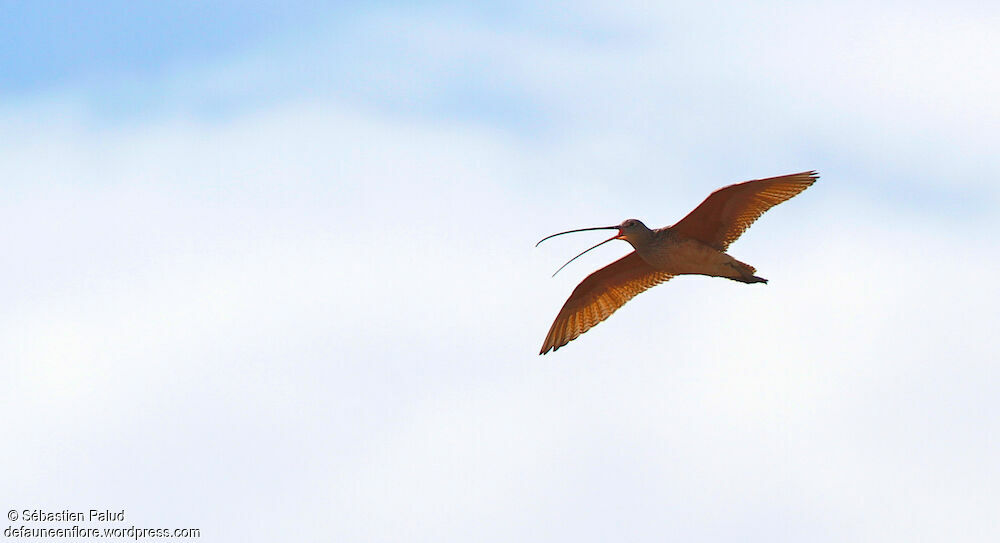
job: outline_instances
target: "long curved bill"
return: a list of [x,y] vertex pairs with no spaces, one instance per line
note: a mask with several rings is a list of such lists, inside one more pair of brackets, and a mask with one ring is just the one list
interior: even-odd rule
[[618,229],[618,226],[610,226],[608,227],[599,227],[585,228],[566,231],[550,235],[544,238],[537,243],[535,247],[541,244],[540,243],[553,237],[569,233],[597,230]]
[[552,278],[557,274],[564,268],[572,262],[584,254],[606,243],[619,239],[623,239],[620,235],[616,235],[593,246],[587,249],[574,257],[568,261],[564,264],[552,274]]

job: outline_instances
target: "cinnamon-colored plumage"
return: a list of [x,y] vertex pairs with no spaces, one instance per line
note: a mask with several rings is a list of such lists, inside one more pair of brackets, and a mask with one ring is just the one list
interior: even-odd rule
[[629,219],[617,226],[584,229],[619,229],[619,234],[601,243],[622,238],[632,245],[635,251],[590,275],[577,286],[558,314],[545,339],[540,354],[560,348],[606,318],[636,295],[677,275],[696,274],[723,277],[747,283],[768,282],[754,275],[754,268],[729,256],[725,251],[751,224],[770,208],[800,193],[814,183],[819,175],[813,171],[734,184],[716,191],[674,226],[651,230],[638,220]]

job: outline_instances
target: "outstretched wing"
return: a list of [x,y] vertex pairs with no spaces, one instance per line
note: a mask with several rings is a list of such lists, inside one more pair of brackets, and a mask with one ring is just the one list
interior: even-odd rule
[[548,333],[539,354],[560,348],[606,318],[636,295],[673,277],[671,274],[655,270],[633,251],[624,257],[591,274],[578,285],[559,312]]
[[793,197],[812,185],[819,176],[815,170],[778,177],[749,181],[728,186],[715,191],[703,202],[680,221],[671,227],[672,230],[705,243],[721,251],[725,251],[751,224],[770,208]]

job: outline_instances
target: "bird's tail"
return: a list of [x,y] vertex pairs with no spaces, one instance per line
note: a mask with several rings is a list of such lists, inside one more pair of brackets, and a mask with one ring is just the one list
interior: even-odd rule
[[739,261],[735,261],[734,267],[739,273],[739,277],[730,277],[731,279],[749,284],[756,283],[768,283],[767,279],[754,275],[756,271],[754,267]]

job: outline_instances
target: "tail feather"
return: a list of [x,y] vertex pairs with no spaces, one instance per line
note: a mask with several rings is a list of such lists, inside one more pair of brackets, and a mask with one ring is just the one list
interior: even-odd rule
[[736,265],[735,267],[740,274],[740,277],[736,277],[731,279],[749,284],[754,283],[768,283],[767,279],[755,275],[756,269],[751,265],[736,261]]

